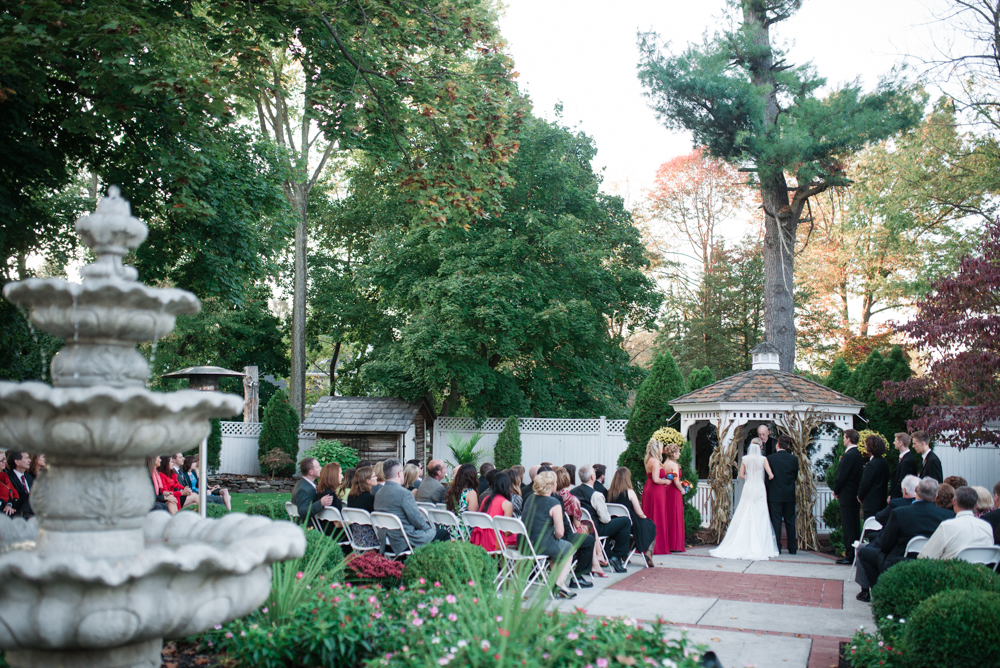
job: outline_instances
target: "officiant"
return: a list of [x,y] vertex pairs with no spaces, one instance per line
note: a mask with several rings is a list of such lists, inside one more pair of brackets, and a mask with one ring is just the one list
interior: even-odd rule
[[[762,456],[767,457],[776,452],[776,440],[770,435],[769,428],[766,424],[762,424],[757,427],[756,433],[762,444]],[[751,439],[748,439],[744,446],[744,455],[745,455]]]

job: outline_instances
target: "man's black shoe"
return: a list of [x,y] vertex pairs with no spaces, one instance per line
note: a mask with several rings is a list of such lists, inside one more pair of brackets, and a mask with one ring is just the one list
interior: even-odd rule
[[842,565],[852,565],[853,561],[849,559],[843,558],[836,560],[835,564]]
[[857,600],[864,602],[871,602],[870,589],[862,589],[856,597]]
[[609,558],[609,562],[611,566],[616,573],[623,573],[627,572],[627,569],[622,562],[618,557],[613,556]]
[[570,580],[568,587],[573,589],[578,588],[590,588],[594,586],[592,582],[585,579],[583,576],[577,575],[575,580]]

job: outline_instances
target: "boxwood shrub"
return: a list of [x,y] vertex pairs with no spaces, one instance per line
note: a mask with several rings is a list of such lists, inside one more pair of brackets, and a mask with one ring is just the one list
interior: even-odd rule
[[1000,594],[984,591],[951,590],[937,594],[919,604],[913,611],[906,623],[904,653],[907,668],[938,668],[942,666],[1000,666]]
[[[324,562],[319,567],[319,572],[324,575],[335,571],[344,559],[344,554],[339,544],[332,538],[319,531],[310,528],[305,531],[307,542],[305,553],[301,559],[302,563],[308,563],[321,551],[326,552]],[[329,551],[322,549],[329,544]]]
[[[898,563],[881,575],[876,586],[872,590],[872,612],[877,624],[881,625],[881,620],[891,615],[896,619],[908,619],[917,606],[934,595],[949,590],[967,590],[1000,593],[1000,577],[986,566],[951,560],[914,559]],[[975,610],[970,608],[970,615],[975,614]]]
[[461,590],[467,590],[469,581],[486,584],[491,583],[497,572],[497,564],[482,547],[463,541],[437,541],[417,548],[407,560],[403,580],[406,587],[432,586],[436,582],[440,583],[443,590],[456,593]]
[[289,520],[289,516],[285,508],[285,501],[280,499],[274,498],[269,495],[262,494],[257,498],[249,499],[245,504],[244,512],[249,515],[257,515],[267,517],[274,520]]

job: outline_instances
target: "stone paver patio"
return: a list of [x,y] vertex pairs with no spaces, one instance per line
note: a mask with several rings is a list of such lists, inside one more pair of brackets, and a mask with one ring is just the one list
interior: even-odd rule
[[837,668],[840,642],[847,641],[857,628],[873,626],[869,605],[854,600],[859,588],[852,580],[845,582],[851,568],[836,565],[828,555],[802,551],[765,562],[714,559],[708,553],[711,546],[691,549],[687,553],[654,557],[655,569],[640,567],[641,557],[634,558],[627,574],[610,574],[609,579],[594,578],[595,588],[579,591],[576,599],[560,603],[563,609],[585,608],[590,615],[632,617],[642,621],[668,619],[678,635],[683,633],[694,642],[706,644],[715,651],[725,668],[742,668],[750,664],[759,668]]

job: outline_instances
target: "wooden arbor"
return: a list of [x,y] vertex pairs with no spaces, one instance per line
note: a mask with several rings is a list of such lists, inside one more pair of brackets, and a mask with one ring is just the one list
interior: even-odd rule
[[793,443],[793,452],[800,460],[797,494],[798,518],[797,522],[798,548],[817,549],[816,523],[813,515],[816,487],[806,449],[812,444],[814,430],[827,422],[844,431],[853,427],[853,418],[864,407],[862,403],[803,377],[780,370],[777,350],[766,342],[753,349],[753,370],[736,374],[671,401],[681,420],[680,432],[693,443],[700,429],[712,424],[718,435],[718,445],[709,459],[709,483],[712,494],[712,515],[710,530],[715,540],[721,541],[727,531],[733,511],[734,480],[742,444],[749,432],[761,424],[772,424],[777,432],[788,435]]

